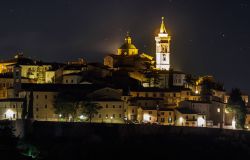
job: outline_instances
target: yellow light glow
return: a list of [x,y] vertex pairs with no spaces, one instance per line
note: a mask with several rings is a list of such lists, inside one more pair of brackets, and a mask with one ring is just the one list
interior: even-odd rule
[[83,115],[82,114],[79,118],[82,120],[87,119],[87,117]]
[[6,114],[6,118],[9,119],[13,118],[14,112],[12,110],[8,109],[5,114]]
[[198,94],[200,92],[197,90],[196,89],[195,94]]
[[225,109],[225,113],[228,114],[229,113],[228,109]]
[[150,115],[148,114],[144,114],[143,116],[143,120],[146,121],[150,121]]
[[179,119],[180,123],[183,123],[183,117],[180,117]]

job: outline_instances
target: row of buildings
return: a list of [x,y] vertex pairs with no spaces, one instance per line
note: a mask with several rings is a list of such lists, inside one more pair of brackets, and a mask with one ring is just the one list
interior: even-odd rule
[[[140,53],[133,43],[131,36],[127,34],[125,41],[118,50],[116,54],[110,54],[104,57],[104,63],[89,63],[82,58],[75,61],[64,63],[49,63],[25,57],[22,53],[18,53],[13,59],[0,61],[0,120],[7,119],[14,120],[24,118],[22,115],[25,106],[32,106],[33,119],[39,121],[85,121],[87,117],[79,112],[77,112],[76,118],[62,116],[62,114],[55,112],[55,102],[59,94],[65,92],[75,92],[80,94],[83,100],[87,97],[91,97],[91,102],[100,104],[101,108],[92,118],[92,121],[98,123],[138,123],[200,127],[214,127],[235,128],[235,118],[233,113],[228,112],[226,108],[229,98],[229,94],[216,82],[212,76],[191,77],[183,72],[174,70],[170,64],[170,46],[171,38],[167,33],[163,17],[159,33],[156,37],[156,52],[154,57],[152,54]],[[203,84],[206,80],[214,84],[210,90],[211,92],[205,101],[202,96]],[[247,114],[246,121],[246,127],[250,127],[250,114]],[[242,98],[248,106],[248,96],[243,94]]]

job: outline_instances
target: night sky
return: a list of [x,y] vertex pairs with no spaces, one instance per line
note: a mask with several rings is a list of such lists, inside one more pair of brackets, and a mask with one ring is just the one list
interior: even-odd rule
[[131,33],[134,43],[140,51],[145,53],[154,54],[155,48],[155,42],[154,38],[160,26],[161,16],[165,17],[167,30],[172,35],[172,46],[171,63],[174,68],[198,75],[204,75],[208,74],[213,75],[220,81],[225,83],[226,88],[238,87],[250,94],[250,2],[246,0],[88,0],[1,0],[0,5],[0,58],[4,59],[12,57],[18,51],[23,51],[26,56],[47,61],[57,61],[61,62],[78,58],[83,57],[90,61],[102,61],[105,54],[116,53],[116,49],[122,44],[127,31]]

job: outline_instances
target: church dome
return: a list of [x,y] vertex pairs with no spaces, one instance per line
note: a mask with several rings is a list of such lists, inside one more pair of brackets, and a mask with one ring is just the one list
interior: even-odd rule
[[127,43],[125,43],[118,49],[136,49],[135,45]]
[[138,53],[138,49],[134,46],[136,45],[132,44],[132,39],[129,35],[129,33],[127,33],[127,35],[125,39],[125,43],[118,49],[118,55],[137,55]]

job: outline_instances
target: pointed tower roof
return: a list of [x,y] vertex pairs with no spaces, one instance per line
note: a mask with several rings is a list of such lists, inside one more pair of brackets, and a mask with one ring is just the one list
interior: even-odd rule
[[167,33],[164,21],[164,17],[162,17],[162,21],[160,31],[161,34],[167,34]]

